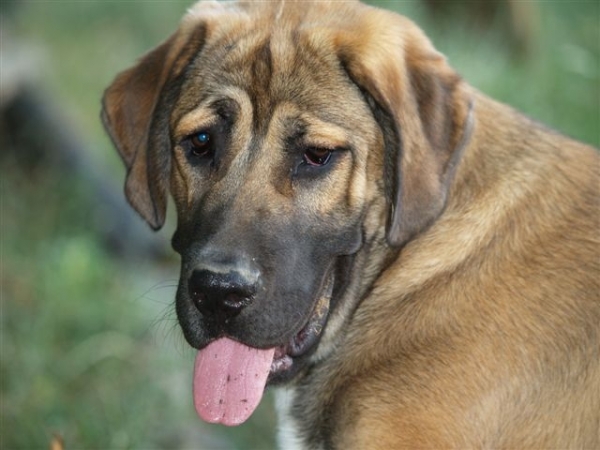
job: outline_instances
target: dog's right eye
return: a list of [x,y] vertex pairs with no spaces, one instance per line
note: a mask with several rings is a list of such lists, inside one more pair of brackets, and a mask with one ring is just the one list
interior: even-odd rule
[[211,135],[207,132],[199,132],[189,137],[190,149],[190,155],[199,158],[204,158],[212,156],[212,142]]

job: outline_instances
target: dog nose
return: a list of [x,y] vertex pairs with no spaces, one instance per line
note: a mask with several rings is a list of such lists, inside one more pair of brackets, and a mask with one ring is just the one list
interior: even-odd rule
[[235,270],[222,271],[221,267],[217,272],[203,268],[194,270],[189,280],[189,293],[196,307],[203,315],[215,317],[219,319],[227,319],[238,315],[251,301],[257,290],[257,277],[246,276]]

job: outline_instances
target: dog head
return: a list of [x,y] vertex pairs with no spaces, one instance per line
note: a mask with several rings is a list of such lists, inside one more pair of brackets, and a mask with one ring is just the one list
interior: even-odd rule
[[414,24],[397,15],[353,2],[283,2],[196,3],[173,36],[115,79],[104,95],[103,120],[127,168],[126,194],[131,204],[155,230],[163,226],[169,190],[176,204],[178,223],[172,246],[183,257],[176,305],[179,320],[189,344],[201,350],[214,341],[235,342],[252,349],[273,349],[267,371],[272,381],[287,381],[308,363],[330,315],[344,295],[350,273],[358,273],[353,256],[372,248],[398,249],[432,223],[441,214],[465,136],[469,102],[460,80]]

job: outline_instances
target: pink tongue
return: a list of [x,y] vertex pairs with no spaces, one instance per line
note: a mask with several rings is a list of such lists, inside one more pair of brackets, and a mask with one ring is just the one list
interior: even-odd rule
[[221,338],[211,343],[205,348],[199,351],[195,361],[193,385],[193,392],[195,408],[200,417],[207,422],[218,423],[231,426],[240,424],[246,421],[258,405],[262,397],[274,354],[275,348],[264,350],[252,348],[227,338]]

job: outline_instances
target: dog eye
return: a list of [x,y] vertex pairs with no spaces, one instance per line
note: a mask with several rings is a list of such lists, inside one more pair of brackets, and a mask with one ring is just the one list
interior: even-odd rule
[[304,151],[303,158],[304,163],[310,166],[320,167],[325,165],[329,163],[332,154],[332,150],[324,148],[310,148]]
[[193,135],[189,138],[190,146],[190,152],[192,156],[199,157],[206,157],[211,156],[212,152],[212,140],[210,134],[206,132],[200,132]]

